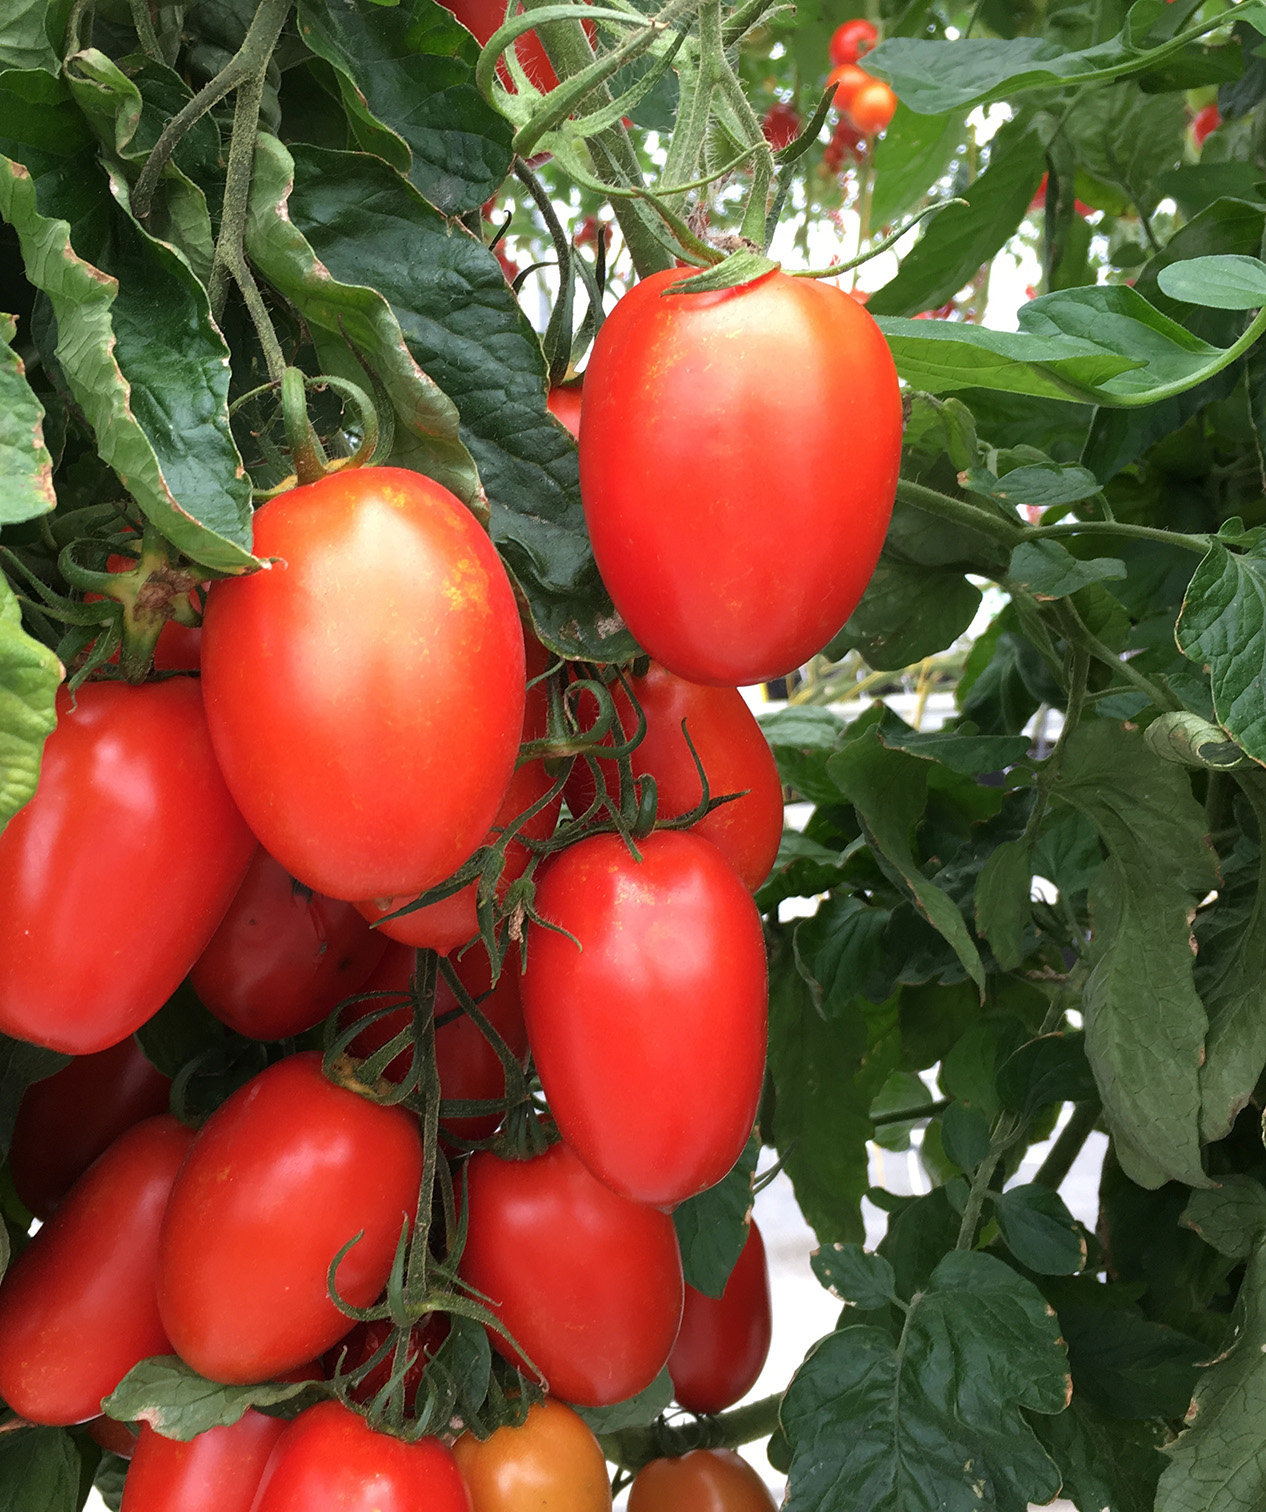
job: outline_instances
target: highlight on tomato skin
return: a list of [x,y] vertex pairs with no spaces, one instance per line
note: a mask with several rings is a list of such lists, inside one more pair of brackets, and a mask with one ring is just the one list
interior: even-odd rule
[[286,1426],[286,1420],[249,1409],[232,1425],[211,1427],[185,1443],[162,1435],[143,1422],[124,1486],[121,1512],[250,1512],[269,1456]]

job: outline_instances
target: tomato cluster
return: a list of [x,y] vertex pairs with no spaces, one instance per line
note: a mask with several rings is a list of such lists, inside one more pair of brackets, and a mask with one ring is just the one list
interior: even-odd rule
[[872,23],[864,19],[855,19],[844,23],[835,30],[830,43],[830,57],[833,67],[827,79],[827,88],[834,87],[834,106],[864,137],[883,131],[891,121],[897,106],[896,96],[888,84],[866,72],[858,61],[878,43],[878,31]]

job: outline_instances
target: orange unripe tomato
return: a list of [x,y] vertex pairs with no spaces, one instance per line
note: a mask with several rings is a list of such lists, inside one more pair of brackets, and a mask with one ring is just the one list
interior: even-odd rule
[[897,106],[897,97],[890,87],[881,80],[872,79],[855,91],[847,108],[850,116],[857,128],[868,135],[884,130],[891,121]]
[[852,102],[859,91],[876,81],[863,69],[853,63],[846,63],[833,69],[827,79],[827,88],[834,86],[833,108],[841,112],[851,112]]
[[631,1490],[627,1512],[776,1512],[776,1503],[758,1473],[735,1452],[726,1449],[692,1451],[678,1458],[652,1460],[638,1473]]
[[454,1453],[470,1494],[472,1512],[611,1512],[612,1498],[605,1460],[596,1438],[580,1416],[564,1404],[550,1399],[533,1404],[522,1426],[503,1426],[482,1443],[468,1432],[454,1444]]

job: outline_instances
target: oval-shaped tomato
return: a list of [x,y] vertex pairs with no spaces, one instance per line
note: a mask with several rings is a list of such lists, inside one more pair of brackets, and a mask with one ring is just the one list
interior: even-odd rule
[[134,1037],[129,1037],[114,1046],[91,1055],[77,1057],[53,1075],[31,1085],[23,1095],[14,1126],[9,1155],[10,1169],[17,1194],[35,1216],[46,1220],[81,1174],[130,1126],[167,1110],[171,1083],[148,1061]]
[[503,1426],[482,1443],[468,1432],[454,1444],[454,1453],[471,1497],[472,1512],[610,1512],[612,1500],[605,1458],[595,1436],[579,1415],[560,1402],[549,1399],[532,1404],[522,1426]]
[[133,1456],[137,1445],[137,1435],[132,1425],[101,1415],[89,1421],[85,1426],[87,1433],[101,1448],[129,1461]]
[[853,93],[847,105],[848,114],[859,130],[868,135],[883,131],[890,124],[898,104],[897,97],[887,83],[877,79],[871,79]]
[[621,299],[603,325],[586,369],[580,443],[581,500],[600,573],[630,631],[651,656],[690,681],[735,686],[779,677],[817,652],[849,617],[873,572],[889,521],[899,469],[902,414],[895,367],[883,336],[868,313],[838,288],[774,271],[743,287],[705,294],[667,294],[680,270],[666,270],[643,280]]
[[[691,812],[701,800],[702,788],[686,732],[704,769],[712,798],[731,793],[745,794],[712,811],[691,830],[715,843],[753,893],[763,884],[773,866],[783,831],[783,794],[777,764],[760,727],[738,690],[690,683],[652,662],[645,676],[628,678],[631,690],[646,719],[645,735],[631,756],[634,775],[649,774],[655,778],[660,819],[672,819]],[[586,812],[594,797],[593,779],[587,762],[575,761],[565,791],[570,810],[578,816]],[[618,681],[609,687],[626,738],[631,738],[639,724],[629,696]],[[603,773],[613,790],[619,783],[612,763]],[[586,704],[592,709],[594,701],[581,694],[579,712],[583,723]]]
[[675,1458],[653,1460],[638,1473],[630,1492],[627,1512],[777,1512],[774,1498],[757,1472],[735,1452],[727,1449],[700,1449]]
[[555,857],[539,883],[534,904],[542,918],[567,933],[533,927],[521,989],[528,1035],[547,1100],[564,1138],[594,1175],[616,1192],[641,1202],[668,1207],[713,1185],[730,1170],[750,1135],[760,1094],[766,1054],[767,986],[765,949],[759,913],[741,880],[715,846],[691,832],[657,831],[638,843],[642,861],[635,861],[619,835],[583,839]]
[[298,883],[261,847],[215,934],[190,972],[190,982],[202,1003],[225,1024],[250,1038],[275,1039],[301,1033],[323,1020],[342,999],[357,992],[385,952],[386,942],[375,934],[352,903],[330,899]]
[[862,17],[843,22],[834,32],[829,45],[829,52],[832,63],[837,66],[856,63],[858,59],[875,46],[878,40],[877,28],[869,21]]
[[378,1106],[324,1078],[319,1054],[303,1053],[275,1063],[233,1094],[200,1129],[172,1191],[161,1233],[158,1291],[161,1316],[176,1353],[209,1379],[236,1384],[268,1380],[318,1356],[347,1332],[351,1324],[327,1294],[327,1269],[340,1249],[363,1229],[363,1236],[343,1258],[336,1280],[342,1298],[363,1307],[378,1297],[387,1278],[403,1223],[415,1214],[423,1158],[417,1120],[403,1109]]
[[523,719],[524,659],[522,630],[509,581],[488,535],[453,495],[426,477],[402,469],[366,468],[332,475],[274,498],[254,516],[254,551],[279,560],[268,570],[212,585],[203,630],[203,680],[212,739],[228,785],[266,849],[292,876],[330,897],[351,900],[417,893],[444,879],[477,847],[490,826],[515,765]]
[[363,1418],[332,1400],[307,1409],[286,1426],[269,1459],[251,1512],[470,1512],[469,1498],[451,1450],[437,1439],[425,1437],[411,1444],[370,1428]]
[[752,1389],[765,1363],[771,1342],[772,1328],[770,1285],[763,1241],[753,1220],[743,1248],[720,1298],[713,1298],[686,1284],[682,1325],[668,1364],[677,1402],[688,1410],[700,1414],[718,1413],[740,1401]]
[[[669,1215],[616,1195],[593,1178],[566,1144],[559,1144],[527,1161],[505,1160],[485,1151],[474,1154],[468,1166],[468,1239],[460,1264],[461,1275],[482,1294],[557,1397],[582,1406],[605,1406],[634,1395],[652,1382],[666,1362],[679,1327],[684,1286],[675,1229]],[[492,1332],[492,1343],[509,1359],[518,1357],[500,1333]]]
[[38,792],[0,834],[0,1032],[77,1056],[102,1050],[124,1039],[161,1008],[204,948],[240,883],[256,843],[229,795],[213,754],[196,679],[174,678],[137,687],[114,681],[81,686],[73,709],[67,689],[58,689],[56,727],[46,743]]
[[250,1512],[268,1459],[287,1424],[285,1420],[249,1409],[235,1424],[210,1428],[186,1443],[166,1438],[144,1423],[124,1485],[121,1512]]
[[550,389],[547,398],[547,405],[550,411],[574,436],[578,438],[582,403],[582,381],[578,379],[564,385],[556,385]]
[[168,1114],[143,1121],[124,1133],[75,1185],[60,1207],[11,1265],[0,1285],[0,1397],[19,1416],[40,1424],[63,1425],[85,1422],[101,1414],[101,1401],[141,1358],[171,1352],[155,1298],[160,1223],[177,1171],[194,1136]]

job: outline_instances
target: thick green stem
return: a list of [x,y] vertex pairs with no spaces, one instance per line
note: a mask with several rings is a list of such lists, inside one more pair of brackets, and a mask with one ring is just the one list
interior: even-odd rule
[[1021,538],[1027,540],[1093,534],[1129,539],[1149,540],[1179,547],[1203,556],[1208,552],[1211,540],[1209,536],[1184,533],[1114,521],[1091,521],[1071,520],[1045,526],[1022,527]]
[[1013,523],[972,503],[954,498],[906,479],[900,479],[897,486],[897,500],[949,520],[1012,547],[1023,538],[1023,532],[1018,523]]
[[147,0],[128,0],[132,19],[143,51],[152,59],[162,61],[162,53]]
[[635,1472],[652,1459],[677,1456],[699,1448],[734,1448],[768,1437],[779,1426],[778,1411],[782,1398],[780,1393],[715,1416],[675,1427],[659,1423],[643,1428],[627,1429],[598,1436],[607,1460]]
[[946,1098],[925,1103],[916,1107],[886,1111],[873,1115],[870,1120],[873,1127],[878,1128],[915,1120],[936,1117],[950,1105],[951,1099]]
[[1158,708],[1171,711],[1182,708],[1181,703],[1169,690],[1139,671],[1126,659],[1114,652],[1096,637],[1084,623],[1070,599],[1058,600],[1054,608],[1056,619],[1062,632],[1070,641],[1081,645],[1096,659],[1129,682]]
[[1073,1113],[1033,1178],[1035,1183],[1056,1191],[1062,1184],[1098,1120],[1099,1108],[1096,1102],[1074,1104]]

